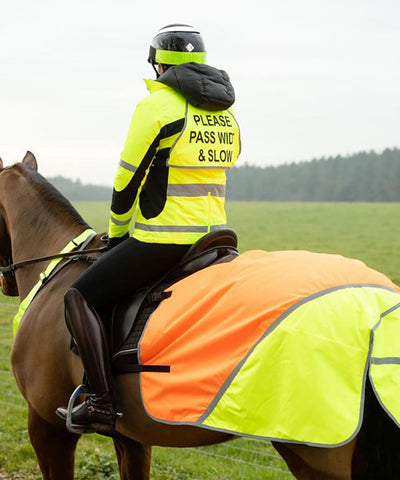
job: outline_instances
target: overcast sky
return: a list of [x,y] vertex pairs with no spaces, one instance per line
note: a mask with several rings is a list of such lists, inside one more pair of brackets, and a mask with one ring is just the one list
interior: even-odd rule
[[40,172],[46,176],[61,175],[91,183],[111,185],[133,111],[137,102],[147,94],[142,78],[153,78],[154,73],[147,61],[148,47],[154,33],[165,24],[180,22],[194,25],[202,32],[208,52],[208,63],[228,71],[236,92],[235,112],[241,128],[243,149],[240,161],[264,166],[373,149],[377,151],[400,145],[400,0],[203,0],[199,2],[184,0],[154,0],[147,2],[128,0],[0,0],[0,156],[7,165],[20,160],[28,148],[37,156]]

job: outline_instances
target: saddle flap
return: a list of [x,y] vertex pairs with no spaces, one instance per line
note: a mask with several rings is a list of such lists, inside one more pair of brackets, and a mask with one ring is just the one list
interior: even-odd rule
[[117,351],[120,346],[124,343],[130,332],[143,302],[149,292],[149,288],[143,288],[129,296],[122,298],[116,303],[112,312],[111,325],[111,346],[112,352]]

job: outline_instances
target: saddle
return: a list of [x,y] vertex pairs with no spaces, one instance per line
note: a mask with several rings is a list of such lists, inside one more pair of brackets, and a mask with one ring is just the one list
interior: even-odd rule
[[231,261],[239,255],[237,248],[237,235],[232,229],[222,229],[211,232],[203,237],[192,246],[176,266],[155,283],[138,290],[128,297],[121,298],[113,308],[109,325],[110,343],[112,355],[112,369],[118,373],[127,373],[145,371],[169,371],[169,366],[160,366],[140,365],[137,356],[139,340],[148,319],[151,314],[158,306],[162,300],[170,296],[170,292],[165,291],[169,286],[183,278],[214,264]]

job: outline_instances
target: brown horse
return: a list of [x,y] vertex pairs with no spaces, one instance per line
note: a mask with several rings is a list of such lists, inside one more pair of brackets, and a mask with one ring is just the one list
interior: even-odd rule
[[[72,480],[74,476],[74,454],[79,435],[68,432],[64,424],[55,414],[56,407],[66,404],[74,387],[81,382],[83,371],[79,357],[70,351],[70,337],[64,322],[63,296],[67,288],[88,265],[84,262],[73,262],[57,275],[39,292],[26,312],[17,333],[11,355],[12,366],[19,389],[27,402],[29,411],[28,424],[30,438],[45,480]],[[4,169],[0,159],[0,262],[2,266],[32,258],[58,253],[70,241],[88,227],[69,203],[47,182],[37,172],[36,158],[29,151],[21,163]],[[120,410],[125,413],[117,425],[118,436],[114,441],[122,480],[148,480],[150,476],[151,445],[182,447],[206,445],[230,440],[232,435],[196,427],[158,423],[146,415],[139,390],[139,374],[115,375],[115,387]],[[390,476],[378,476],[373,473],[371,453],[366,462],[368,424],[364,426],[360,433],[346,445],[334,448],[322,448],[279,442],[272,442],[298,480],[343,480],[369,478],[389,480]],[[33,263],[15,270],[15,275],[9,272],[4,273],[1,284],[3,293],[24,298],[36,283],[44,267],[43,263]],[[398,433],[392,422],[384,423],[383,416],[376,412],[380,409],[373,400],[367,403],[374,415],[368,413],[369,425],[378,425],[386,439],[388,430],[399,446]],[[91,243],[91,248],[102,245],[99,234]],[[379,443],[376,430],[374,440]]]

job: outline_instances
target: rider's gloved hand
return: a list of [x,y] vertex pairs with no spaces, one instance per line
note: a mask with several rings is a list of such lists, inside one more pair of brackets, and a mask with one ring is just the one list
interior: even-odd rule
[[108,241],[107,245],[108,249],[111,249],[118,245],[125,240],[129,238],[129,233],[127,233],[121,237],[112,237],[108,239]]

